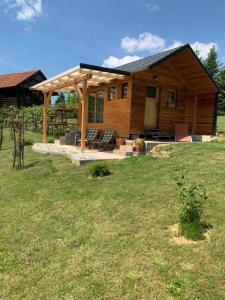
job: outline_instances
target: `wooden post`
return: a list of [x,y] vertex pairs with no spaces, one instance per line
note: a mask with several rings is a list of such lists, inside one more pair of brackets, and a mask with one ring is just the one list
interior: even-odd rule
[[83,83],[83,95],[81,103],[82,112],[81,121],[81,152],[84,152],[85,146],[85,140],[86,122],[86,113],[87,95],[87,80],[84,80]]
[[158,89],[158,93],[156,107],[156,127],[159,128],[160,120],[160,111],[161,107],[162,93],[162,88],[161,85]]
[[192,126],[192,134],[196,134],[196,130],[197,116],[197,111],[198,99],[198,95],[195,95],[194,101],[193,104],[193,111]]
[[49,101],[52,95],[52,92],[48,92],[50,93],[44,93],[44,99],[43,116],[43,143],[46,143],[47,137],[47,117],[48,107]]

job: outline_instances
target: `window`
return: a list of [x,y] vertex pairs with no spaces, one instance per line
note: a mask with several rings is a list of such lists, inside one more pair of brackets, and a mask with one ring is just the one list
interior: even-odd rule
[[128,83],[125,83],[121,85],[121,98],[127,98],[128,94]]
[[176,91],[172,90],[168,90],[167,93],[166,98],[167,106],[173,108],[177,107],[176,106]]
[[89,94],[88,101],[88,123],[103,123],[104,104],[104,92],[102,91],[98,91],[100,92]]
[[147,86],[146,97],[151,98],[156,98],[157,90],[158,89],[154,86]]
[[112,100],[116,99],[116,87],[112,86],[114,87],[109,87],[108,94],[108,100]]

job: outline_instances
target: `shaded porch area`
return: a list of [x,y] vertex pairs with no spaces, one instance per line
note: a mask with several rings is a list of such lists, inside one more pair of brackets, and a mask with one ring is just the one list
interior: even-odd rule
[[[78,95],[79,103],[79,117],[80,135],[79,152],[84,153],[86,149],[86,140],[88,107],[88,95],[90,87],[96,87],[100,84],[108,84],[115,80],[121,80],[129,76],[131,74],[129,72],[113,69],[84,64],[81,64],[76,67],[71,69],[56,76],[39,84],[33,86],[31,89],[37,91],[41,91],[44,95],[43,125],[43,144],[46,144],[47,139],[48,123],[48,110],[50,101],[52,96],[54,92],[69,93],[74,92]],[[114,128],[108,128],[110,130]]]

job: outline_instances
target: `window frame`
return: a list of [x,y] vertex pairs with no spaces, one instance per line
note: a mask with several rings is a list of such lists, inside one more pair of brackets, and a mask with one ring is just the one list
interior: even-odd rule
[[[113,86],[109,86],[108,89],[108,101],[112,101],[117,99],[117,90],[116,85],[111,85]],[[110,89],[114,89],[114,98],[111,98],[110,95]]]
[[[129,85],[128,82],[125,82],[121,84],[120,91],[120,95],[121,99],[127,99],[128,97],[128,89]],[[124,90],[123,89],[125,85],[126,87],[126,96],[124,96],[123,92]]]
[[[88,115],[88,123],[93,124],[100,124],[104,123],[104,114],[105,96],[105,92],[104,90],[100,90],[98,91],[89,93],[88,96],[88,111],[87,109]],[[90,111],[89,98],[92,95],[94,95],[94,110]],[[97,108],[98,104],[97,101],[100,99],[101,99],[103,104],[102,107],[102,112],[100,109],[98,112]],[[93,115],[93,120],[90,119],[90,113],[94,114]],[[101,93],[103,97],[101,98],[98,98],[99,93],[100,95]],[[98,121],[98,115],[101,115],[100,121]]]
[[[158,89],[156,85],[150,85],[146,86],[146,98],[157,99],[157,94],[158,96],[157,92],[158,94]],[[148,96],[148,92],[147,94],[148,91],[148,88],[154,88],[155,90],[155,97],[152,97]]]
[[[177,102],[177,91],[174,89],[167,89],[166,94],[166,104],[168,108],[176,108]],[[174,93],[174,99],[172,101],[168,101],[168,97],[169,93]]]

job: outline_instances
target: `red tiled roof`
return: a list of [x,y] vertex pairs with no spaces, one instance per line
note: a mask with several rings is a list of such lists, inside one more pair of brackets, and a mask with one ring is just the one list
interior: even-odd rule
[[24,81],[25,80],[32,76],[33,74],[37,73],[37,70],[32,70],[34,71],[29,71],[25,72],[17,73],[12,74],[0,75],[0,89],[3,88],[14,87],[18,85]]

